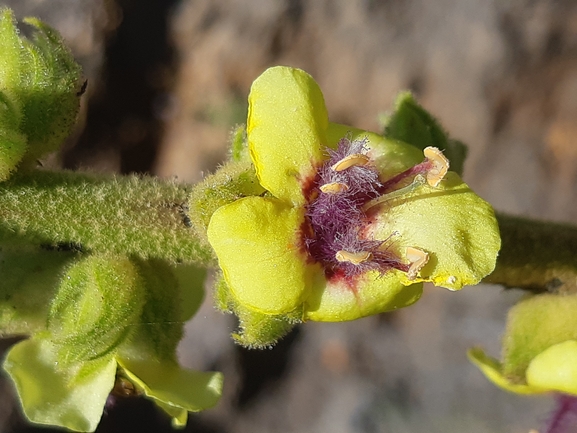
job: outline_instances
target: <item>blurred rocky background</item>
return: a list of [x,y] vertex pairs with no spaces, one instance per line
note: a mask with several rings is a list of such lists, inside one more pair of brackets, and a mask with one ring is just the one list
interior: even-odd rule
[[[21,17],[34,14],[60,30],[83,65],[89,83],[79,127],[62,154],[45,163],[95,171],[149,173],[195,183],[226,157],[226,142],[232,126],[245,120],[246,99],[251,82],[268,66],[282,64],[300,67],[313,74],[323,90],[331,120],[378,131],[378,119],[401,89],[411,89],[426,108],[435,114],[452,135],[470,145],[464,178],[475,190],[501,211],[561,221],[574,221],[577,214],[577,2],[568,0],[167,0],[3,0]],[[227,335],[235,326],[233,318],[214,312],[209,299],[190,323],[180,351],[182,363],[191,368],[223,370],[226,378],[225,394],[218,408],[191,417],[186,432],[235,433],[281,432],[286,433],[410,433],[417,432],[524,433],[543,424],[552,403],[548,398],[522,398],[497,390],[465,359],[466,348],[481,344],[496,356],[507,309],[523,294],[491,286],[480,286],[453,293],[428,286],[420,303],[399,312],[341,324],[305,324],[270,351],[247,351],[235,346]],[[126,400],[106,412],[98,432],[169,432],[169,421],[144,400]],[[21,418],[10,382],[0,381],[0,432],[50,432],[27,425]]]

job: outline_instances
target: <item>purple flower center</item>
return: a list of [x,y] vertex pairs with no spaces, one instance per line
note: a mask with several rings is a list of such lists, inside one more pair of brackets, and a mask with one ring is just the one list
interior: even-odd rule
[[373,269],[383,275],[393,268],[407,273],[411,264],[404,263],[390,248],[390,244],[395,241],[393,232],[387,239],[380,240],[367,237],[366,229],[370,221],[364,208],[367,203],[397,189],[401,183],[409,177],[426,172],[429,167],[427,160],[388,180],[381,182],[378,171],[372,166],[367,156],[366,139],[352,141],[347,138],[342,138],[336,150],[327,149],[328,158],[319,169],[313,183],[306,209],[309,229],[304,231],[304,243],[313,260],[322,264],[327,277],[340,276],[350,280],[359,275]]

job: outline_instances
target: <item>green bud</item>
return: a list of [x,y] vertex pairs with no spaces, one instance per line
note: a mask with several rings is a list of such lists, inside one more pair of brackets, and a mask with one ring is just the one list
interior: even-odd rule
[[450,170],[462,175],[464,161],[467,155],[467,149],[466,145],[459,141],[450,139],[445,131],[433,116],[417,103],[410,92],[402,92],[398,96],[395,102],[395,112],[383,119],[385,137],[405,142],[417,147],[422,150],[430,145],[441,150],[450,161]]
[[9,10],[4,9],[0,11],[0,181],[6,180],[23,157],[27,149],[26,138],[20,131],[20,125],[22,118],[22,107],[14,92],[20,86],[20,78],[27,65],[22,55],[23,48],[15,26],[14,18]]
[[182,305],[179,288],[179,283],[173,271],[174,267],[161,260],[147,260],[133,259],[133,264],[142,278],[146,295],[146,301],[142,308],[142,312],[138,320],[133,322],[134,335],[119,348],[121,355],[133,359],[137,359],[141,357],[156,359],[174,359],[176,348],[183,334]]
[[135,330],[135,325],[140,317],[145,299],[145,293],[142,280],[137,269],[128,258],[103,255],[94,255],[85,258],[71,266],[63,276],[58,292],[51,306],[48,323],[48,327],[52,341],[58,348],[58,355],[61,362],[70,363],[98,358],[114,349]]
[[0,182],[8,179],[23,157],[27,149],[26,137],[18,131],[18,123],[14,121],[14,108],[11,103],[5,95],[0,92]]
[[503,342],[503,358],[502,362],[488,356],[479,348],[471,349],[468,354],[471,361],[495,384],[506,390],[521,394],[536,394],[548,392],[560,392],[577,395],[577,295],[565,295],[541,294],[521,301],[510,310]]
[[[11,122],[0,117],[0,128],[4,129],[0,136],[6,140],[3,147],[9,147],[10,151],[5,150],[0,153],[0,159],[7,153],[10,158],[5,158],[4,165],[8,166],[15,160],[24,157],[25,143],[21,140],[17,141],[17,145],[13,143],[16,131],[14,129],[16,119],[19,126],[19,132],[27,138],[28,150],[24,158],[29,163],[47,153],[58,149],[73,127],[79,108],[79,91],[81,87],[81,69],[56,31],[35,18],[27,18],[23,21],[35,29],[31,38],[19,37],[12,11],[3,8],[0,12],[0,91],[4,94],[0,101],[13,112],[10,116]],[[16,150],[7,145],[15,146]]]

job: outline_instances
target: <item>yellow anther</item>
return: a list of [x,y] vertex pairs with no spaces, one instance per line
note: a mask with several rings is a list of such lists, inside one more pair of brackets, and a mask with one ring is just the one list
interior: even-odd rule
[[340,262],[349,262],[358,265],[363,262],[371,259],[372,257],[371,252],[363,251],[355,253],[349,252],[344,250],[340,250],[335,254],[335,258]]
[[361,166],[365,165],[370,161],[369,157],[363,154],[352,154],[342,159],[330,167],[334,170],[338,172],[346,169],[353,166]]
[[449,161],[439,149],[435,147],[426,147],[423,152],[425,156],[434,166],[427,172],[427,182],[430,186],[435,187],[439,184],[446,174],[449,168]]
[[373,207],[387,202],[409,193],[413,191],[417,187],[423,185],[425,182],[425,178],[421,175],[416,175],[412,183],[404,187],[386,194],[384,194],[376,198],[369,201],[362,206],[362,211],[365,212]]
[[428,253],[422,250],[416,248],[410,247],[406,247],[406,256],[410,263],[410,267],[407,273],[408,278],[411,280],[415,279],[418,273],[428,261],[429,257]]
[[347,185],[343,183],[336,182],[332,182],[323,185],[319,188],[323,193],[334,194],[346,191],[349,189],[348,185]]

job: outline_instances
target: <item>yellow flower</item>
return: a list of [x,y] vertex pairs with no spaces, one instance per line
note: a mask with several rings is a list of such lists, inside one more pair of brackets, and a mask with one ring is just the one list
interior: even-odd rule
[[219,208],[212,216],[208,229],[208,238],[215,251],[234,302],[253,312],[276,317],[286,315],[296,320],[345,321],[410,305],[420,298],[423,280],[457,291],[467,284],[475,284],[493,270],[501,241],[492,207],[480,198],[453,172],[445,173],[448,163],[436,148],[427,148],[427,157],[416,147],[369,132],[329,122],[322,94],[316,82],[304,71],[286,67],[275,67],[266,71],[254,82],[250,92],[247,130],[250,154],[260,183],[269,192],[262,196],[246,197]]

